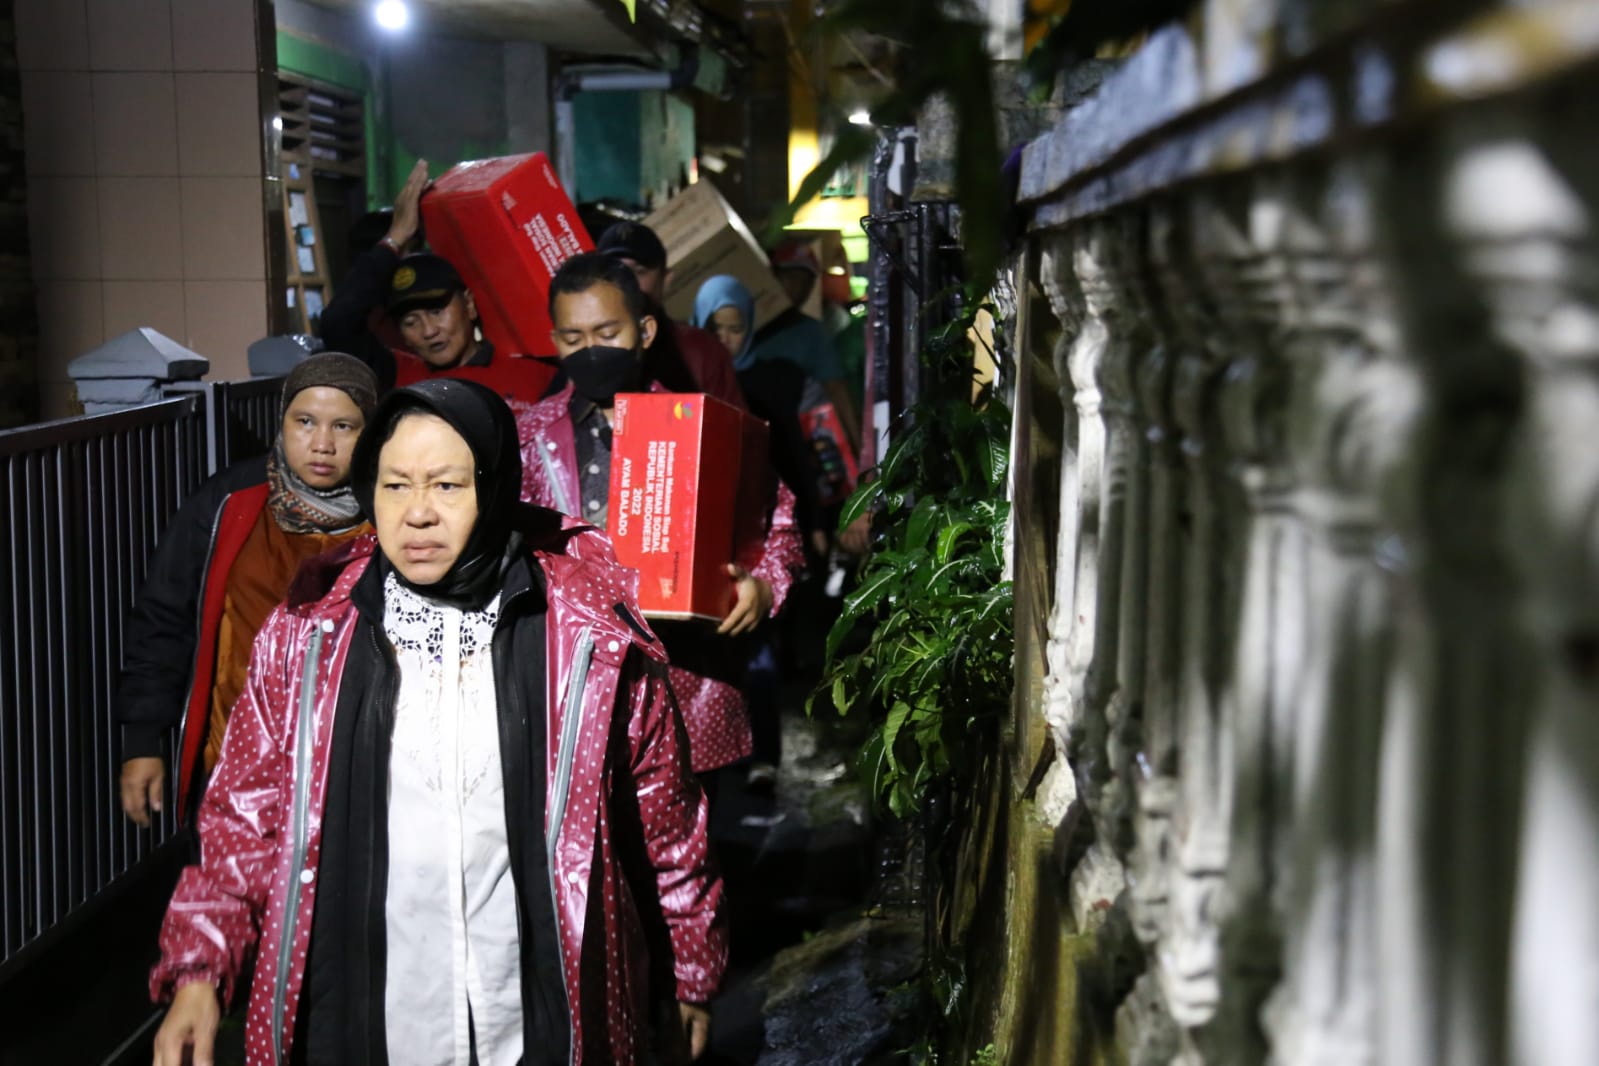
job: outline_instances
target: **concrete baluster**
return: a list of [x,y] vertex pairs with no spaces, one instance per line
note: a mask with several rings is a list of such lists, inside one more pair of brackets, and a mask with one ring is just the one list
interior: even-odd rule
[[[1583,131],[1569,123],[1551,131],[1561,157],[1545,150],[1542,137],[1489,137],[1464,145],[1448,178],[1447,217],[1464,250],[1463,268],[1484,301],[1493,338],[1518,360],[1525,396],[1522,420],[1510,444],[1504,536],[1520,600],[1513,621],[1526,642],[1526,699],[1507,709],[1525,728],[1524,752],[1505,750],[1487,787],[1518,790],[1511,809],[1519,827],[1521,865],[1510,904],[1509,955],[1514,991],[1508,1006],[1506,1060],[1521,1066],[1571,1066],[1599,1061],[1599,1029],[1593,1022],[1599,995],[1599,849],[1589,845],[1599,839],[1599,540],[1599,453],[1592,436],[1599,423],[1599,259],[1593,194],[1582,195],[1593,153],[1574,154]],[[1514,762],[1519,757],[1537,771],[1525,776]]]

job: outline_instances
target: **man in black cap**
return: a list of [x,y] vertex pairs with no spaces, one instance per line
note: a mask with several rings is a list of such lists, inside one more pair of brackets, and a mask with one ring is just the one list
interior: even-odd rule
[[600,237],[595,250],[620,261],[632,271],[646,300],[646,314],[654,318],[660,329],[646,353],[647,365],[653,378],[675,392],[705,392],[742,409],[748,409],[729,353],[712,334],[687,324],[673,321],[666,314],[664,303],[668,274],[666,249],[652,228],[638,222],[624,221],[611,225]]
[[384,303],[386,315],[396,326],[407,349],[416,356],[413,361],[396,356],[396,387],[402,387],[441,371],[490,365],[493,355],[492,345],[482,338],[475,301],[456,269],[446,259],[430,253],[418,253],[401,259],[391,275]]
[[[353,261],[351,269],[321,318],[322,339],[331,348],[354,353],[373,369],[383,392],[437,376],[477,379],[514,404],[535,402],[543,395],[550,374],[543,364],[508,353],[497,358],[493,344],[483,337],[473,296],[455,267],[442,257],[414,250],[420,243],[420,199],[429,182],[426,160],[418,162],[396,200],[387,235]],[[380,316],[396,329],[405,351],[395,351],[378,334]]]

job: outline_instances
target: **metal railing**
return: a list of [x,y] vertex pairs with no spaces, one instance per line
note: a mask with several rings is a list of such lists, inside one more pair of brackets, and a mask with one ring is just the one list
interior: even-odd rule
[[208,420],[207,451],[217,460],[212,467],[212,473],[234,461],[265,453],[277,434],[282,377],[273,377],[234,382],[188,382],[169,385],[162,391],[169,397],[198,393],[204,396],[207,410],[216,414]]
[[32,945],[175,834],[173,803],[149,830],[140,830],[123,817],[117,788],[119,742],[113,697],[122,662],[123,627],[159,537],[182,502],[211,472],[266,449],[276,424],[279,378],[259,381],[184,386],[175,398],[122,412],[64,420],[0,433],[0,491],[8,540],[0,551],[0,975]]

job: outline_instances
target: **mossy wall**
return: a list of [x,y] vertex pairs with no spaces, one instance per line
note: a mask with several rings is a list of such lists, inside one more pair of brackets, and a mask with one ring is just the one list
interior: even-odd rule
[[[1007,316],[1013,351],[1022,350],[1015,373],[1011,552],[1016,610],[1015,682],[1010,720],[1001,732],[997,751],[984,767],[969,810],[956,817],[964,823],[950,896],[941,917],[964,970],[965,990],[946,1061],[966,1066],[992,1045],[994,1061],[1012,1066],[1119,1066],[1125,1058],[1114,1042],[1113,990],[1117,977],[1111,960],[1102,956],[1096,931],[1079,927],[1070,907],[1066,869],[1072,842],[1057,826],[1059,812],[1044,813],[1039,786],[1048,769],[1059,771],[1043,717],[1047,625],[1053,585],[1061,458],[1068,413],[1060,407],[1051,357],[1060,332],[1040,300]],[[1024,292],[1029,288],[1025,273],[1010,280]],[[1023,315],[1035,328],[1017,330]]]

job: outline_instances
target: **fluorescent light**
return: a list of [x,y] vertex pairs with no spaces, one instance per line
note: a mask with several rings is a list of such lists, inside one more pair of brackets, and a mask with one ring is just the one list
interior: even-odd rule
[[407,5],[401,0],[379,0],[374,9],[374,15],[377,22],[381,27],[392,32],[402,31],[409,24],[410,14]]
[[854,111],[848,116],[848,121],[853,124],[863,126],[867,126],[872,125],[872,120],[868,110],[862,108]]

